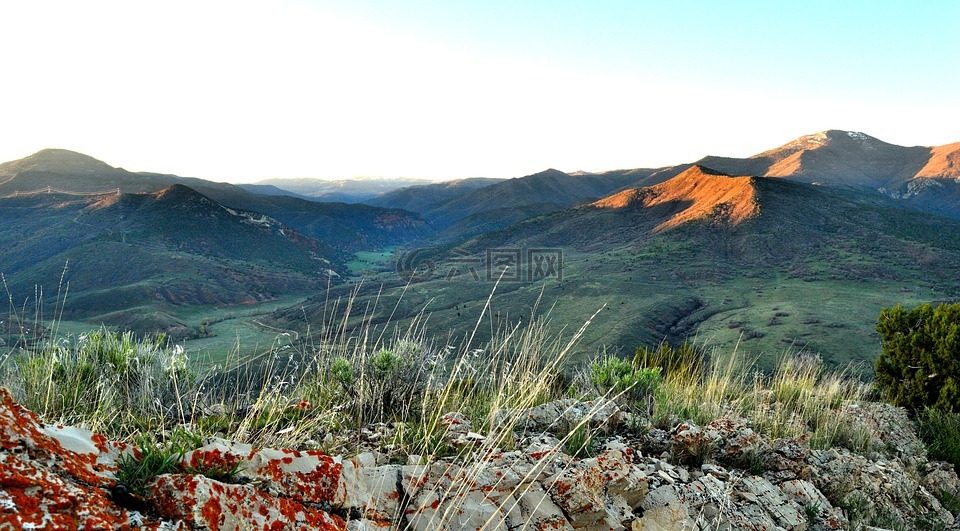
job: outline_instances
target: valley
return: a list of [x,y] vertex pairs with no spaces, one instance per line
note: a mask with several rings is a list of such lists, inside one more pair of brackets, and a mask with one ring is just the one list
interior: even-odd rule
[[[874,327],[881,308],[957,299],[960,292],[960,185],[956,180],[960,143],[930,148],[894,146],[860,133],[830,130],[806,136],[746,159],[706,156],[694,164],[596,173],[550,170],[514,179],[467,179],[431,184],[413,180],[265,182],[244,187],[156,173],[132,173],[68,150],[50,150],[0,165],[0,245],[10,316],[39,303],[56,308],[59,331],[75,333],[101,325],[142,334],[167,333],[209,364],[287,346],[305,346],[340,318],[329,309],[352,307],[346,326],[393,332],[422,322],[452,343],[473,335],[478,346],[498,332],[535,318],[548,320],[552,330],[576,330],[596,313],[574,357],[578,361],[605,352],[628,356],[638,347],[690,341],[711,349],[715,357],[739,356],[769,370],[786,351],[817,353],[829,365],[867,374],[880,346]],[[63,306],[50,296],[62,276],[70,291]],[[347,197],[352,204],[320,200]]]

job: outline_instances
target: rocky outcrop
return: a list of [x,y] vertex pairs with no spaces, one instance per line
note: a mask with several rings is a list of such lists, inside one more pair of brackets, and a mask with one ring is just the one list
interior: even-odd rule
[[[303,529],[368,531],[381,529],[592,530],[755,529],[786,530],[861,528],[884,523],[910,528],[931,524],[954,530],[960,525],[937,498],[957,494],[960,484],[952,465],[928,461],[913,432],[886,433],[910,421],[898,409],[880,405],[866,405],[856,411],[869,437],[876,437],[885,453],[873,450],[862,455],[843,448],[813,450],[805,437],[765,440],[742,419],[722,418],[703,426],[687,421],[666,429],[637,429],[622,424],[614,403],[563,401],[520,412],[514,447],[510,452],[490,447],[465,416],[454,412],[441,419],[451,443],[465,450],[460,457],[429,461],[413,455],[404,462],[374,450],[346,458],[310,450],[262,449],[215,438],[183,456],[182,473],[159,475],[147,484],[143,498],[124,496],[115,478],[119,456],[136,450],[80,429],[42,425],[33,414],[14,403],[5,391],[0,391],[0,529]],[[577,458],[564,452],[563,432],[572,422],[594,427],[600,441],[590,456]],[[228,483],[192,472],[230,469]]]

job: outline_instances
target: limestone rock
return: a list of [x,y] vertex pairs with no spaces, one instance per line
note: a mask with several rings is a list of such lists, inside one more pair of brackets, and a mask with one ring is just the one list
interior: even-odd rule
[[345,529],[345,523],[339,518],[320,510],[305,506],[288,498],[274,497],[259,491],[252,486],[225,484],[202,476],[186,475],[164,475],[156,478],[148,487],[148,498],[156,509],[165,517],[186,522],[194,529],[260,529],[333,531]]

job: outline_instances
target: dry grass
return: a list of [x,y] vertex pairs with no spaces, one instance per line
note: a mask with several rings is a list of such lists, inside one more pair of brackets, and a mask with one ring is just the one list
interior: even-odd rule
[[[785,354],[773,375],[754,372],[752,363],[736,356],[701,355],[703,360],[726,360],[670,366],[662,359],[639,357],[633,361],[638,375],[648,363],[668,368],[656,378],[627,380],[646,383],[642,394],[613,385],[606,389],[584,386],[589,379],[568,377],[573,373],[590,374],[591,367],[571,368],[568,362],[592,318],[568,338],[549,332],[549,318],[532,314],[523,325],[503,323],[488,342],[475,345],[473,334],[440,342],[427,335],[426,314],[407,327],[371,326],[374,306],[357,313],[354,297],[330,302],[320,331],[303,335],[295,347],[279,347],[254,360],[239,360],[198,373],[190,371],[181,348],[156,341],[102,331],[74,340],[47,340],[30,349],[10,350],[0,382],[46,422],[78,425],[129,442],[148,432],[160,439],[186,431],[197,439],[214,435],[260,447],[318,448],[332,454],[349,455],[372,447],[404,463],[409,456],[421,456],[427,463],[454,456],[445,462],[458,479],[450,499],[461,499],[484,472],[491,456],[516,445],[516,432],[530,407],[572,395],[586,400],[602,395],[666,428],[689,419],[701,425],[721,417],[742,417],[767,439],[807,434],[814,447],[841,445],[861,452],[869,439],[843,412],[846,405],[864,399],[867,387],[847,371],[826,371],[818,358],[801,354]],[[454,411],[462,412],[485,437],[478,445],[452,447],[442,415]],[[560,449],[588,456],[592,437],[588,414],[561,439]],[[380,440],[364,440],[364,428],[388,425],[390,435]],[[461,508],[449,502],[430,525],[441,526]],[[493,291],[476,324],[487,318]]]

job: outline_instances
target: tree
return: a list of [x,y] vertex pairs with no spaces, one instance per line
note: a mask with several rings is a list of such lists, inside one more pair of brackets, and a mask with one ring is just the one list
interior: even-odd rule
[[943,411],[960,412],[960,303],[949,305],[940,305],[935,308],[926,303],[907,312],[902,306],[882,310],[878,320],[877,329],[882,339],[882,352],[876,362],[876,381],[882,393],[893,403],[916,412],[928,407]]

